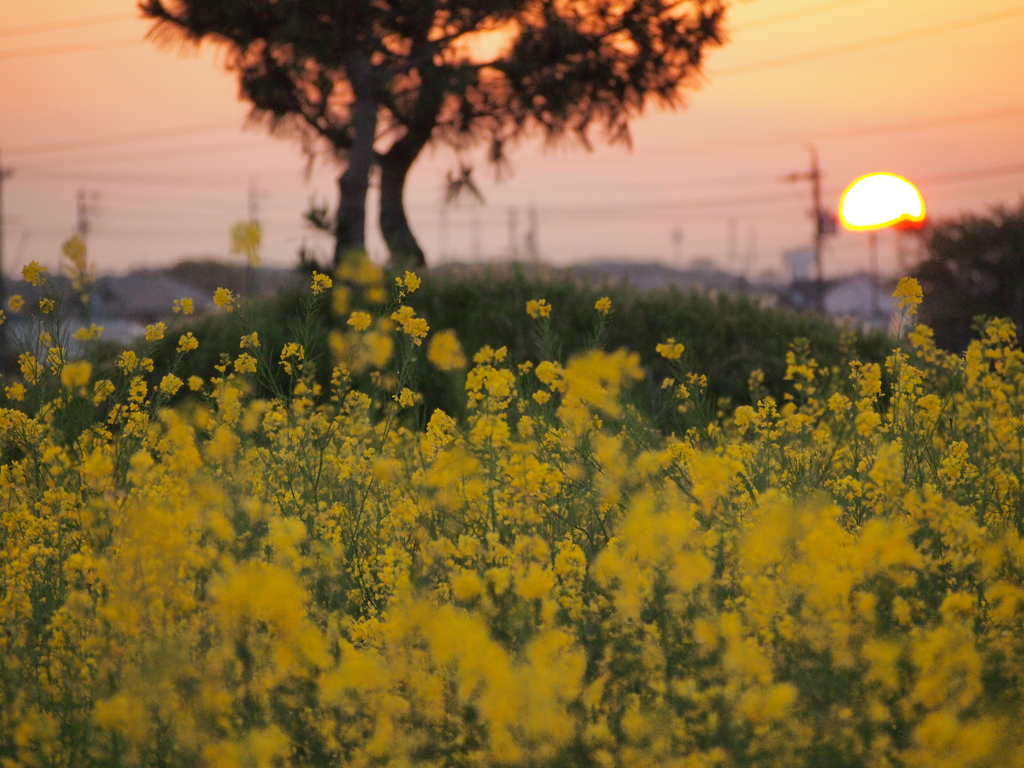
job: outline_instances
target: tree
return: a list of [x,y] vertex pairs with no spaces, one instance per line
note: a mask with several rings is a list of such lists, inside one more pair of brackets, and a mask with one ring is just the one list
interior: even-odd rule
[[[158,22],[152,33],[199,43],[207,38],[228,47],[228,67],[239,75],[241,95],[253,104],[252,121],[266,123],[274,133],[298,136],[311,159],[324,145],[346,167],[339,180],[339,205],[333,224],[336,236],[335,262],[364,242],[365,201],[371,168],[377,164],[381,175],[381,228],[395,265],[423,265],[424,255],[408,225],[402,196],[411,165],[430,142],[442,142],[461,152],[486,141],[490,161],[500,168],[511,143],[537,129],[549,143],[571,136],[589,148],[594,127],[603,129],[609,141],[629,142],[628,124],[651,100],[670,108],[681,105],[683,88],[696,84],[704,47],[721,44],[725,0],[346,0],[139,0],[143,13]],[[496,53],[480,53],[487,41]]]
[[943,348],[960,351],[966,348],[972,336],[976,317],[1009,317],[1015,322],[1019,339],[1024,337],[1024,200],[1016,211],[1000,206],[992,208],[988,217],[970,214],[936,224],[927,234],[928,257],[914,270],[926,297],[921,307],[921,320],[934,329],[936,343]]

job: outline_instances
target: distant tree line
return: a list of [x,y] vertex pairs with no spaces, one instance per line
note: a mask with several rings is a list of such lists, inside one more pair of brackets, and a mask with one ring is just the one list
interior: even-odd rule
[[1024,337],[1024,199],[1016,209],[999,206],[992,208],[988,215],[967,214],[938,223],[925,232],[928,256],[914,271],[922,286],[925,298],[920,310],[921,321],[933,328],[937,345],[949,350],[962,352],[975,334],[980,318],[1009,317],[1015,322],[1019,339]]

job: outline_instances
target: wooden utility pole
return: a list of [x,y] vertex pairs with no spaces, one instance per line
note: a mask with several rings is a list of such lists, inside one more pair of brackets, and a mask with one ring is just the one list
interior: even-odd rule
[[835,233],[835,220],[828,211],[824,210],[821,204],[821,183],[822,173],[820,169],[817,151],[815,145],[810,145],[811,165],[809,171],[792,173],[784,177],[786,182],[811,181],[812,207],[811,213],[814,223],[814,236],[813,241],[816,272],[816,301],[817,307],[820,311],[824,311],[824,288],[822,254],[825,235]]
[[3,270],[5,266],[4,261],[4,237],[5,233],[4,222],[3,189],[5,180],[13,174],[13,169],[4,167],[2,163],[2,153],[0,153],[0,297],[4,296],[4,279]]
[[[2,154],[0,154],[0,301],[6,296],[4,277],[5,260],[4,259],[4,240],[5,236],[4,217],[3,194],[4,181],[13,174],[13,169],[4,167],[2,163]],[[0,324],[0,367],[2,367],[5,361],[6,355],[5,327]]]
[[518,228],[518,209],[510,207],[508,210],[508,226],[509,248],[510,260],[515,261],[519,257]]

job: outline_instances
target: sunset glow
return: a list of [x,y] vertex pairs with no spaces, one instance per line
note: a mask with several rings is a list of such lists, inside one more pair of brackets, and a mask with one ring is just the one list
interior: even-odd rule
[[[561,266],[597,259],[656,261],[682,270],[709,263],[754,280],[787,276],[785,252],[806,247],[813,237],[806,183],[780,183],[779,179],[808,172],[808,144],[816,147],[821,167],[820,205],[834,212],[845,186],[868,170],[896,170],[913,181],[927,200],[929,220],[937,221],[997,205],[1015,206],[1024,190],[1024,45],[1024,6],[1014,0],[758,0],[729,2],[726,45],[708,51],[700,87],[683,93],[686,108],[670,111],[653,102],[630,124],[630,146],[595,132],[590,152],[576,142],[545,143],[539,132],[507,147],[510,167],[494,167],[483,144],[457,152],[443,143],[425,152],[409,172],[407,216],[431,263],[513,260],[534,246],[542,261]],[[225,51],[209,43],[197,49],[155,44],[133,0],[0,0],[0,167],[10,170],[3,187],[4,272],[13,278],[31,260],[58,271],[61,243],[85,225],[91,260],[99,272],[116,273],[205,257],[232,263],[230,229],[255,206],[261,226],[261,263],[267,268],[292,268],[302,247],[325,255],[334,247],[331,238],[307,226],[304,214],[313,198],[333,209],[342,168],[325,153],[310,167],[299,143],[246,123],[250,105],[239,100],[237,76],[226,69]],[[846,228],[829,239],[826,278],[869,269],[861,237]],[[469,164],[485,202],[445,203],[444,179]],[[465,53],[476,61],[507,45],[508,31],[498,28],[467,36]],[[368,249],[377,264],[387,260],[372,192]],[[896,252],[883,231],[879,267],[884,274],[899,271]],[[95,205],[78,206],[79,193]]]
[[860,177],[848,186],[841,196],[839,207],[839,218],[844,227],[851,230],[872,230],[906,223],[910,224],[923,222],[925,217],[925,207],[923,198],[915,186],[905,178],[891,173],[872,173]]

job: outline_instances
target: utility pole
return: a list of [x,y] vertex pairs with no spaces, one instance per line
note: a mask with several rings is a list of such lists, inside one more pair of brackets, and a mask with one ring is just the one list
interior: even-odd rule
[[76,196],[76,212],[77,216],[76,229],[76,233],[84,242],[92,227],[92,220],[97,210],[97,205],[99,197],[99,191],[93,191],[89,192],[84,189],[78,189]]
[[673,229],[671,237],[672,249],[672,261],[673,265],[681,266],[682,250],[684,239],[684,231],[680,226]]
[[814,223],[814,252],[816,271],[816,301],[819,310],[824,310],[824,287],[822,257],[823,246],[825,235],[834,233],[836,229],[836,222],[831,213],[823,209],[821,203],[821,182],[822,174],[819,163],[816,147],[812,144],[810,148],[811,158],[811,166],[809,171],[792,173],[784,177],[785,182],[811,181],[812,207],[811,213]]
[[510,261],[514,261],[519,257],[518,238],[518,210],[515,208],[508,208],[508,225],[509,243]]
[[480,216],[478,210],[474,210],[471,222],[472,258],[475,261],[481,261],[483,251]]
[[748,230],[746,262],[744,269],[744,275],[748,280],[752,279],[754,265],[757,255],[757,232],[756,227],[750,226]]
[[[4,234],[5,236],[4,221],[3,190],[4,180],[13,174],[13,169],[4,167],[2,163],[2,155],[0,155],[0,300],[5,299],[4,266]],[[3,368],[6,361],[6,329],[3,323],[0,327],[0,368]]]
[[[76,218],[75,235],[85,246],[88,235],[92,229],[93,221],[98,208],[99,191],[88,191],[81,187],[76,194]],[[58,274],[64,275],[65,261],[62,257],[58,263]]]
[[736,268],[737,256],[737,221],[735,217],[729,217],[727,222],[728,228],[728,262],[730,270]]
[[539,260],[538,237],[538,213],[536,207],[530,207],[528,210],[528,225],[524,243],[527,256],[532,264],[536,264]]
[[248,213],[248,220],[252,223],[259,224],[259,211],[260,199],[268,196],[269,193],[259,189],[256,179],[252,178],[250,181],[248,191],[248,203],[247,207]]
[[448,257],[448,201],[443,201],[439,209],[439,262],[445,262]]
[[4,261],[4,237],[5,233],[4,222],[3,189],[5,179],[9,178],[13,173],[13,169],[4,167],[2,163],[2,154],[0,154],[0,298],[4,297],[4,276],[3,271],[5,266]]
[[265,197],[269,194],[260,190],[255,177],[251,177],[248,188],[247,205],[247,222],[249,226],[247,237],[254,239],[254,243],[250,244],[251,250],[243,251],[246,257],[245,276],[245,294],[252,297],[255,282],[254,267],[254,262],[259,259],[259,252],[262,241],[262,230],[259,220],[260,197]]

